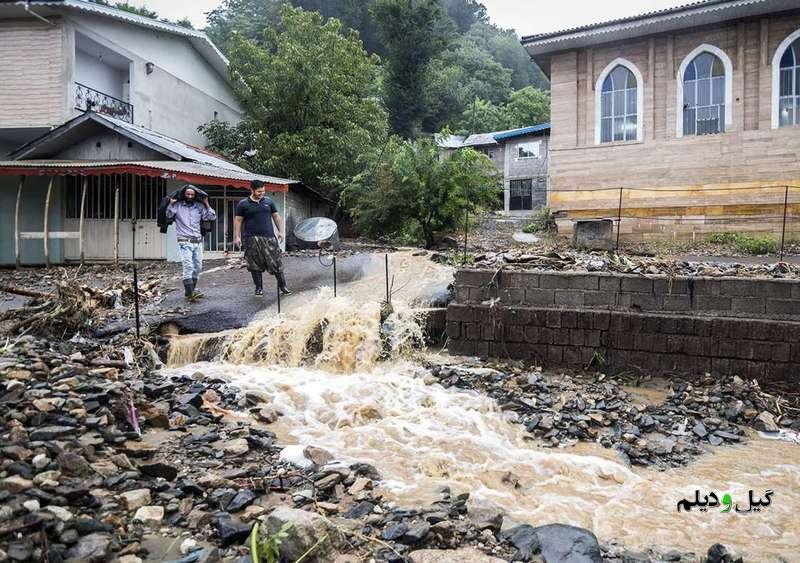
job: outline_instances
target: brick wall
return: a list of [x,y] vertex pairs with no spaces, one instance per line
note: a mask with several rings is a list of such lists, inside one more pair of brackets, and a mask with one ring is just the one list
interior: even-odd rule
[[452,354],[529,360],[547,366],[564,366],[580,369],[591,366],[596,369],[628,370],[653,374],[698,374],[735,375],[767,381],[782,381],[794,375],[800,367],[800,322],[761,319],[717,318],[601,310],[553,309],[451,304],[447,313],[448,350]]
[[598,308],[616,310],[714,314],[726,316],[750,316],[800,320],[800,281],[780,279],[719,278],[699,277],[691,279],[686,277],[646,276],[601,273],[531,272],[501,272],[496,275],[493,271],[461,270],[455,275],[456,301],[463,304],[480,304],[492,299],[502,306]]
[[503,272],[460,270],[455,277],[456,300],[447,310],[448,350],[453,354],[530,360],[545,365],[663,373],[737,375],[768,381],[784,380],[800,369],[800,282],[787,280],[728,278],[669,278],[611,274]]

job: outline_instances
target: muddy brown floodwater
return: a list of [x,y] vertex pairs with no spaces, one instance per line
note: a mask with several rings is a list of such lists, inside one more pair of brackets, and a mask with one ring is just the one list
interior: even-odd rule
[[[228,335],[218,361],[171,368],[178,374],[198,372],[221,378],[244,389],[256,389],[267,394],[282,416],[272,427],[284,444],[314,445],[326,449],[343,461],[369,461],[381,472],[383,492],[404,506],[438,500],[437,489],[446,484],[456,492],[470,492],[472,503],[496,505],[505,511],[507,521],[537,525],[560,522],[591,529],[603,543],[617,540],[632,550],[657,546],[705,553],[711,544],[722,543],[744,556],[746,561],[800,560],[800,521],[795,512],[800,503],[800,445],[770,440],[755,435],[743,445],[718,447],[685,467],[663,471],[626,467],[615,458],[614,452],[592,443],[561,449],[546,449],[533,444],[513,413],[501,411],[495,401],[476,392],[445,388],[431,381],[417,364],[399,359],[380,363],[380,322],[378,305],[372,299],[357,299],[382,283],[379,271],[359,286],[345,290],[336,300],[327,292],[296,296],[294,312],[279,318],[268,318]],[[715,493],[720,500],[727,492],[738,505],[747,507],[749,490],[759,499],[772,489],[771,503],[759,512],[721,513],[721,506],[704,511],[678,512],[678,501]],[[406,337],[414,332],[413,316],[399,303],[393,329]],[[191,360],[196,341],[175,341],[175,365]],[[302,346],[324,318],[325,326],[316,354],[309,358]],[[661,402],[662,390],[639,390],[649,402]],[[412,288],[414,268],[409,266],[404,275]],[[395,356],[403,356],[402,335]],[[445,279],[448,273],[437,270],[433,273]]]

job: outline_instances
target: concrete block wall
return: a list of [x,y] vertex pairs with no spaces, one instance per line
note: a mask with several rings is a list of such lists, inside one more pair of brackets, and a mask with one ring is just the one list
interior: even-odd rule
[[598,273],[503,271],[495,275],[494,271],[476,270],[460,270],[455,275],[456,301],[463,304],[479,304],[494,300],[500,306],[563,307],[682,313],[697,313],[727,316],[748,316],[800,320],[800,281],[783,279],[723,278],[699,277],[695,278]]
[[763,382],[786,380],[800,371],[800,322],[726,317],[696,317],[680,315],[566,308],[561,309],[514,306],[510,307],[454,303],[449,306],[447,314],[448,350],[452,354],[529,360],[545,366],[564,366],[577,369],[592,369],[628,370],[650,374],[731,375],[757,379]]

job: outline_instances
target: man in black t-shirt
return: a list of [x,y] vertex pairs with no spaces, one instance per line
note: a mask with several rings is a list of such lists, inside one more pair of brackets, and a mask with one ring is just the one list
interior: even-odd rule
[[285,283],[279,243],[284,241],[283,222],[273,201],[265,195],[264,183],[255,179],[251,184],[251,195],[238,203],[235,211],[234,232],[234,247],[241,246],[244,241],[244,255],[255,286],[255,295],[263,295],[262,273],[266,271],[275,276],[278,284],[279,291],[283,294],[291,294]]

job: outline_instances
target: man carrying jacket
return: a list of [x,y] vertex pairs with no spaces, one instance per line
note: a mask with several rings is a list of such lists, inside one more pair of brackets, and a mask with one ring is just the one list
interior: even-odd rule
[[[265,270],[276,277],[279,290],[282,294],[291,294],[285,283],[279,243],[284,240],[282,220],[273,201],[265,195],[264,183],[255,179],[251,184],[251,195],[239,202],[235,210],[234,233],[234,247],[241,246],[244,239],[244,255],[255,286],[255,295],[259,296],[263,295],[263,286],[262,275]],[[276,228],[273,228],[273,220]]]
[[207,196],[202,198],[202,202],[198,202],[196,189],[191,185],[187,185],[179,195],[177,199],[171,198],[166,213],[168,218],[174,218],[179,252],[182,264],[182,278],[187,300],[194,300],[204,296],[196,289],[202,268],[203,241],[201,231],[201,221],[215,221],[216,214],[209,204]]

